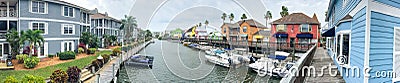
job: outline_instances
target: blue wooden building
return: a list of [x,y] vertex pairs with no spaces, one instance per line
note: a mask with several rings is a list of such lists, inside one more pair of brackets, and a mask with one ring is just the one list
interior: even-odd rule
[[[400,0],[330,0],[326,20],[330,29],[322,33],[323,36],[327,38],[326,46],[327,46],[328,53],[334,61],[334,63],[338,68],[345,81],[351,83],[367,82],[374,83],[380,83],[384,82],[388,83],[395,82],[400,82]],[[355,76],[351,76],[354,72]]]

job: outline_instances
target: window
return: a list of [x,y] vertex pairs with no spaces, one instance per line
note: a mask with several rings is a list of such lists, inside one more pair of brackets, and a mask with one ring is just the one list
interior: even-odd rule
[[226,33],[226,29],[225,28],[223,32]]
[[277,25],[276,28],[276,32],[286,32],[286,25]]
[[307,24],[302,24],[301,27],[300,32],[310,32],[311,30],[311,25]]
[[74,51],[74,41],[65,41],[61,42],[61,52],[70,51]]
[[337,45],[336,43],[337,47],[336,52],[338,56],[337,55],[337,60],[340,65],[343,66],[348,66],[350,61],[348,60],[350,60],[349,53],[350,49],[349,51],[350,37],[349,32],[344,32],[346,33],[341,32],[343,33],[339,33],[337,36]]
[[393,45],[394,43],[393,48],[393,70],[392,70],[394,73],[396,77],[393,77],[393,82],[399,82],[400,80],[400,75],[399,77],[400,71],[400,27],[394,27],[394,37],[393,41],[394,39]]
[[62,16],[69,17],[74,17],[74,8],[73,7],[63,6],[62,10],[63,8],[62,14],[64,15]]
[[286,38],[277,38],[277,42],[280,43],[285,43],[286,42]]
[[67,35],[71,35],[75,34],[75,29],[73,24],[62,24],[62,34]]
[[31,5],[30,9],[31,7],[31,12],[33,13],[46,14],[47,12],[47,3],[42,1],[33,1],[32,0]]
[[299,38],[299,43],[310,43],[310,39],[308,38]]
[[44,32],[44,34],[47,34],[47,23],[41,22],[32,22],[31,24],[31,28],[29,29],[34,30],[42,30],[40,31]]
[[244,26],[243,28],[243,32],[246,33],[247,31],[247,26]]

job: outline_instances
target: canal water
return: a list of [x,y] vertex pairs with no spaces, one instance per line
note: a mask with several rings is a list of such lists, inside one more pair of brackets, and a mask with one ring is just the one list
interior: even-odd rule
[[[141,83],[144,82],[148,83],[159,82],[163,83],[180,82],[201,82],[199,83],[208,82],[250,82],[275,83],[279,82],[280,78],[268,77],[269,76],[262,77],[258,76],[257,73],[249,69],[245,66],[242,66],[236,69],[231,69],[215,65],[205,60],[202,56],[204,56],[204,52],[186,47],[181,44],[162,40],[156,40],[155,43],[151,44],[139,53],[149,56],[154,56],[155,59],[153,63],[153,68],[151,69],[147,67],[130,65],[126,65],[122,66],[119,72],[118,81],[120,83],[124,83],[137,82]],[[185,72],[190,71],[187,69],[178,67],[174,69],[174,64],[178,65],[179,62],[184,64],[185,67],[192,69],[207,75],[199,79],[188,79],[181,76],[171,70]],[[201,70],[198,66],[211,68],[206,70]],[[171,59],[171,56],[179,56],[179,58]],[[174,61],[176,63],[170,63]]]

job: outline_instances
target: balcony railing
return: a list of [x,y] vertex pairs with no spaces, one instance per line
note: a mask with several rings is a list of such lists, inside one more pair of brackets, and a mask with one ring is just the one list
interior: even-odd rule
[[[18,12],[16,11],[9,11],[9,17],[17,17],[18,16]],[[0,17],[7,17],[7,11],[5,10],[0,10]]]

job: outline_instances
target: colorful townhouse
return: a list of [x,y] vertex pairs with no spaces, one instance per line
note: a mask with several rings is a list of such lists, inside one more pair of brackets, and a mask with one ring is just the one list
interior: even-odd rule
[[0,54],[1,58],[10,54],[11,46],[6,42],[5,35],[8,31],[13,29],[18,31],[35,30],[40,30],[44,32],[43,35],[45,41],[38,49],[38,58],[47,57],[48,54],[55,54],[58,52],[71,51],[75,51],[79,42],[80,33],[82,28],[90,28],[90,23],[89,10],[79,6],[62,1],[58,0],[1,0],[0,3],[0,49],[1,53]]
[[274,37],[271,37],[270,42],[275,42],[279,44],[280,48],[288,49],[294,47],[299,48],[300,46],[299,45],[303,44],[318,43],[319,37],[320,39],[320,34],[319,30],[320,24],[315,14],[311,17],[308,16],[302,13],[293,13],[289,15],[276,20],[271,23],[271,35]]
[[242,44],[247,44],[243,42],[247,42],[250,45],[252,41],[255,41],[253,37],[259,30],[263,30],[268,28],[264,26],[264,25],[252,19],[248,19],[240,21],[239,21],[235,23],[224,23],[221,27],[221,32],[226,35],[227,39],[228,40],[233,42],[233,44],[237,44],[241,43]]
[[101,42],[101,47],[104,47],[104,40],[103,36],[105,35],[112,36],[116,36],[118,38],[117,41],[118,42],[122,42],[122,31],[120,30],[121,22],[121,21],[112,17],[108,16],[108,13],[106,12],[103,14],[98,12],[97,8],[91,11],[92,15],[90,15],[91,21],[91,28],[89,30],[90,33],[97,35]]
[[[322,33],[322,35],[327,38],[326,47],[327,45],[328,54],[333,58],[334,62],[339,68],[340,73],[344,75],[348,72],[357,74],[357,71],[347,70],[350,69],[359,68],[360,72],[360,77],[351,76],[347,77],[343,76],[344,80],[350,83],[361,82],[368,83],[366,82],[375,83],[387,83],[400,82],[400,44],[400,1],[396,0],[330,0],[326,20],[330,29]],[[394,74],[398,74],[395,76],[389,76]]]

